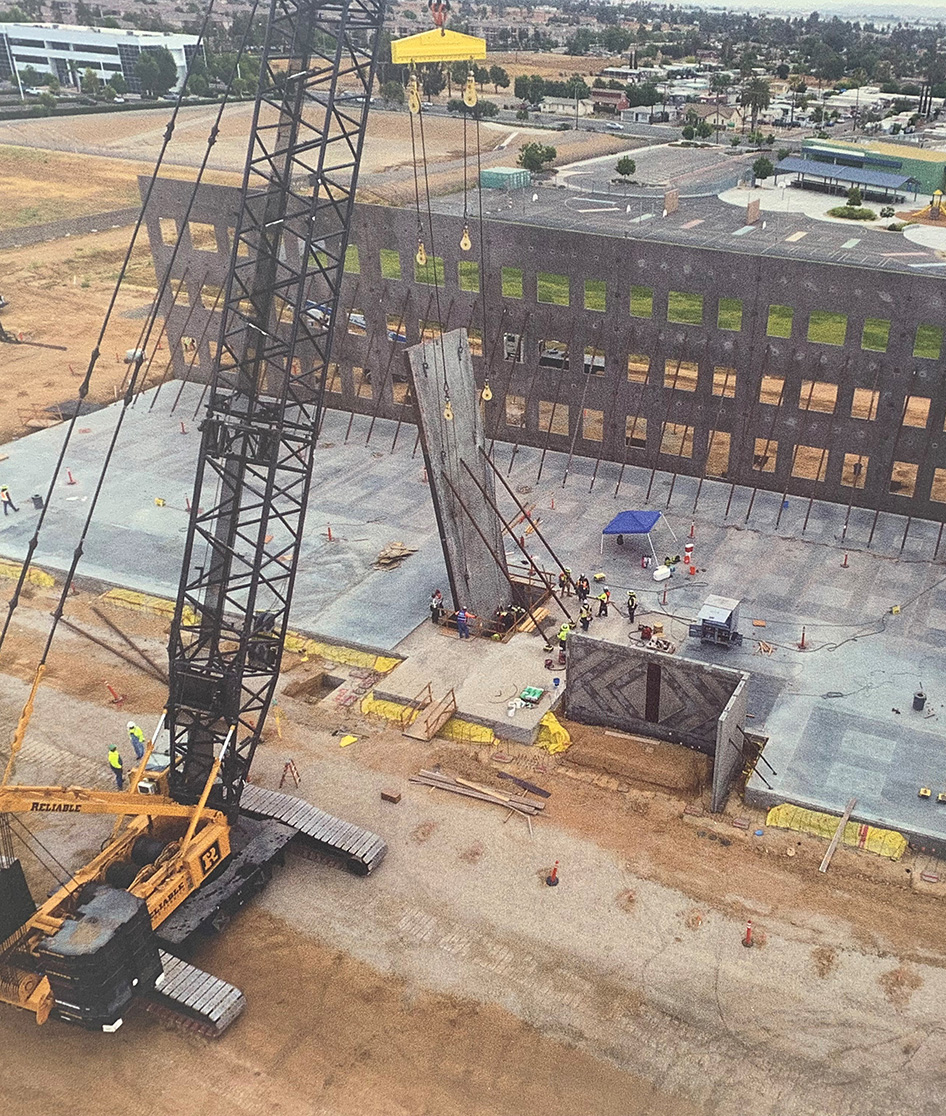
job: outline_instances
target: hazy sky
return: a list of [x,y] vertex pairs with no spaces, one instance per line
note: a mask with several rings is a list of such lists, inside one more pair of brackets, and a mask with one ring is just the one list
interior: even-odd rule
[[906,0],[905,4],[893,0],[826,0],[824,4],[798,2],[800,0],[771,0],[761,3],[750,0],[726,0],[722,2],[704,0],[707,7],[769,12],[788,15],[807,14],[815,10],[824,14],[835,14],[853,20],[875,17],[882,15],[901,20],[908,20],[913,16],[932,17],[942,16],[946,21],[946,6],[942,0]]

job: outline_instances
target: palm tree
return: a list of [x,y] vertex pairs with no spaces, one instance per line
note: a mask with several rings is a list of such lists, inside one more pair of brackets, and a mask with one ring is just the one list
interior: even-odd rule
[[727,95],[731,82],[730,75],[724,72],[713,74],[710,84],[710,90],[716,94],[716,143],[719,144],[719,135],[720,127],[719,118],[720,94]]
[[770,83],[764,78],[756,76],[751,78],[742,87],[741,102],[744,108],[749,108],[751,115],[751,131],[755,133],[759,112],[768,107],[771,101]]

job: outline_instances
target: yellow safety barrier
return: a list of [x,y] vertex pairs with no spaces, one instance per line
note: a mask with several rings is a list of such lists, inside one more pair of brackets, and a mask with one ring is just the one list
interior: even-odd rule
[[[829,839],[833,837],[840,821],[839,817],[788,804],[782,804],[769,810],[766,820],[767,825],[791,830]],[[845,827],[842,838],[842,844],[867,850],[895,861],[901,859],[909,844],[900,832],[850,821]]]
[[477,723],[464,720],[453,716],[441,729],[438,735],[448,739],[458,740],[469,743],[480,743],[492,746],[496,741],[496,736],[491,728]]
[[[372,692],[362,700],[361,711],[366,715],[378,717],[405,727],[414,721],[420,710],[410,705],[378,698]],[[453,716],[442,727],[437,735],[443,738],[472,743],[492,745],[496,743],[496,736],[489,727]]]
[[376,698],[372,692],[363,698],[361,705],[361,710],[365,715],[376,716],[385,720],[407,725],[415,718],[419,710],[404,704],[384,699]]
[[[45,588],[49,588],[55,586],[55,580],[52,575],[32,565],[26,574],[26,581],[34,585]],[[5,561],[0,561],[0,577],[15,580],[19,579],[22,569],[22,564],[3,560]]]
[[[173,618],[175,610],[175,601],[129,589],[116,588],[107,591],[102,598],[107,603],[137,611],[142,611],[151,613],[169,620]],[[186,608],[183,615],[184,623],[193,624],[197,619],[197,615],[191,608]]]
[[551,754],[559,753],[568,749],[571,744],[570,735],[552,712],[547,712],[541,719],[535,742],[536,746],[543,748]]
[[370,669],[386,674],[393,670],[402,660],[395,657],[380,655],[370,652],[309,638],[289,630],[286,635],[285,650],[311,656],[316,655],[333,662]]

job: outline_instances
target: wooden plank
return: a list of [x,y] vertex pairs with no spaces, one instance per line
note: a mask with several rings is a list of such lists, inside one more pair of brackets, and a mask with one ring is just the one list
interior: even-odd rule
[[843,835],[844,829],[858,800],[854,796],[849,800],[832,839],[819,868],[819,872],[826,873],[830,864],[832,858],[839,845]]
[[512,781],[518,786],[544,798],[549,798],[552,793],[528,781],[506,772],[496,772],[497,776],[501,779]]

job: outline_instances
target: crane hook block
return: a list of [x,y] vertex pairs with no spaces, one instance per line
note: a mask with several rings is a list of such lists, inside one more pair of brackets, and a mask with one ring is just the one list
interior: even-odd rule
[[391,45],[391,62],[396,65],[403,65],[444,62],[486,60],[486,40],[449,30],[442,31],[435,29],[393,41]]

